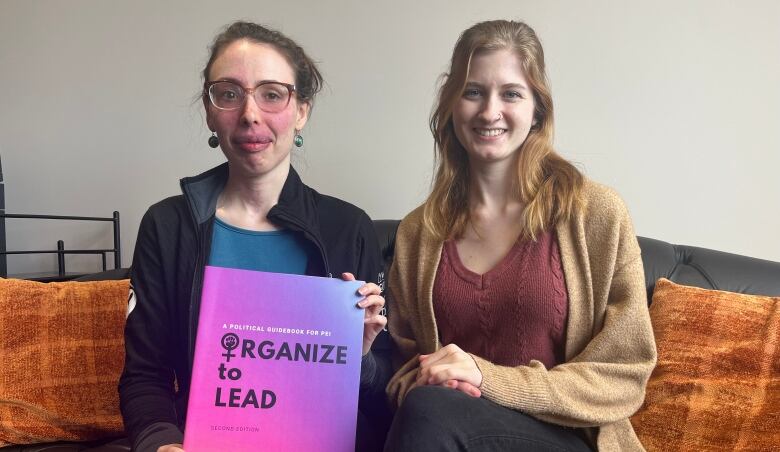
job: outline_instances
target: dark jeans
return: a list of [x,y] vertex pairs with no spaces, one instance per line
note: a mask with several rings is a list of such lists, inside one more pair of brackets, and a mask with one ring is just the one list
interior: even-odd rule
[[385,452],[400,451],[404,452],[465,451],[591,451],[579,430],[542,422],[530,416],[501,406],[483,398],[475,398],[453,389],[435,386],[423,386],[410,391],[395,416],[385,446]]
[[388,415],[378,416],[374,413],[368,414],[361,410],[358,411],[355,450],[357,452],[382,452],[384,442],[390,423],[389,411]]

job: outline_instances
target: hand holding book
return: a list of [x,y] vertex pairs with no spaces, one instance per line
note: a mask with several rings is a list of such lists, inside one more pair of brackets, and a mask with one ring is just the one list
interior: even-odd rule
[[[184,449],[193,452],[274,450],[281,451],[313,450],[339,452],[354,450],[361,362],[360,353],[360,332],[364,331],[363,346],[368,348],[385,321],[374,318],[384,303],[378,286],[357,281],[350,275],[342,275],[345,280],[207,266],[205,270],[185,433]],[[183,452],[177,447],[157,452]]]
[[[373,283],[366,283],[358,289],[358,293],[365,297],[357,303],[358,307],[364,309],[364,326],[362,352],[362,356],[365,356],[370,350],[373,342],[377,336],[384,328],[387,322],[387,318],[381,314],[385,301],[381,294],[381,288],[377,285]],[[342,274],[342,279],[346,281],[354,281],[356,277],[351,273],[346,272]]]

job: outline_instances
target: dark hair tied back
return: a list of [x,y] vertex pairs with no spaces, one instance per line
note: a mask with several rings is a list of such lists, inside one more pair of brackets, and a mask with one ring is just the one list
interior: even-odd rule
[[202,73],[204,81],[209,81],[209,72],[214,62],[224,49],[234,42],[245,39],[255,43],[271,45],[287,59],[295,74],[295,80],[296,92],[299,100],[312,103],[315,96],[322,88],[323,80],[322,76],[315,64],[302,48],[291,39],[279,32],[251,22],[237,21],[227,26],[224,31],[217,35],[210,48],[210,58]]

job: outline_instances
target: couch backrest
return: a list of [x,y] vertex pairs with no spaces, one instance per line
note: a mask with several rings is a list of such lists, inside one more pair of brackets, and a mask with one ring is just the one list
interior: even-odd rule
[[641,249],[649,300],[656,280],[663,277],[680,284],[710,289],[749,294],[776,296],[780,295],[780,263],[704,248],[682,245],[676,245],[650,238],[638,237]]
[[[678,283],[698,287],[750,294],[780,296],[780,263],[702,248],[673,244],[649,238],[638,237],[641,246],[649,304],[656,279],[664,277]],[[400,220],[375,220],[374,224],[380,244],[386,272],[393,259],[396,232]],[[123,268],[84,277],[80,280],[120,279],[128,277],[128,269]],[[373,349],[387,352],[391,348],[389,335],[383,332],[375,341]],[[388,305],[388,310],[392,309],[392,305]]]
[[[704,288],[759,295],[780,296],[780,262],[775,262],[703,248],[674,244],[650,238],[638,237],[642,253],[648,297],[648,303],[652,298],[655,281],[663,277],[680,284]],[[393,257],[396,231],[400,220],[375,220],[374,225],[378,236],[386,270],[388,270]],[[80,278],[80,280],[120,279],[128,277],[128,269],[122,268]]]
[[[642,253],[649,304],[651,300],[655,282],[662,277],[684,285],[742,293],[775,296],[780,295],[780,262],[769,261],[708,249],[682,245],[676,245],[650,238],[638,237]],[[387,269],[392,260],[396,231],[400,220],[375,220],[374,223]]]

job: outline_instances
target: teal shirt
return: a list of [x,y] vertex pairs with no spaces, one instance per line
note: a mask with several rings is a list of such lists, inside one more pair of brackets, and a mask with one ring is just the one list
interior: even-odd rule
[[215,219],[208,265],[213,266],[291,274],[305,274],[310,246],[306,240],[298,233],[290,230],[268,231],[253,231],[235,227],[224,222],[219,219]]

